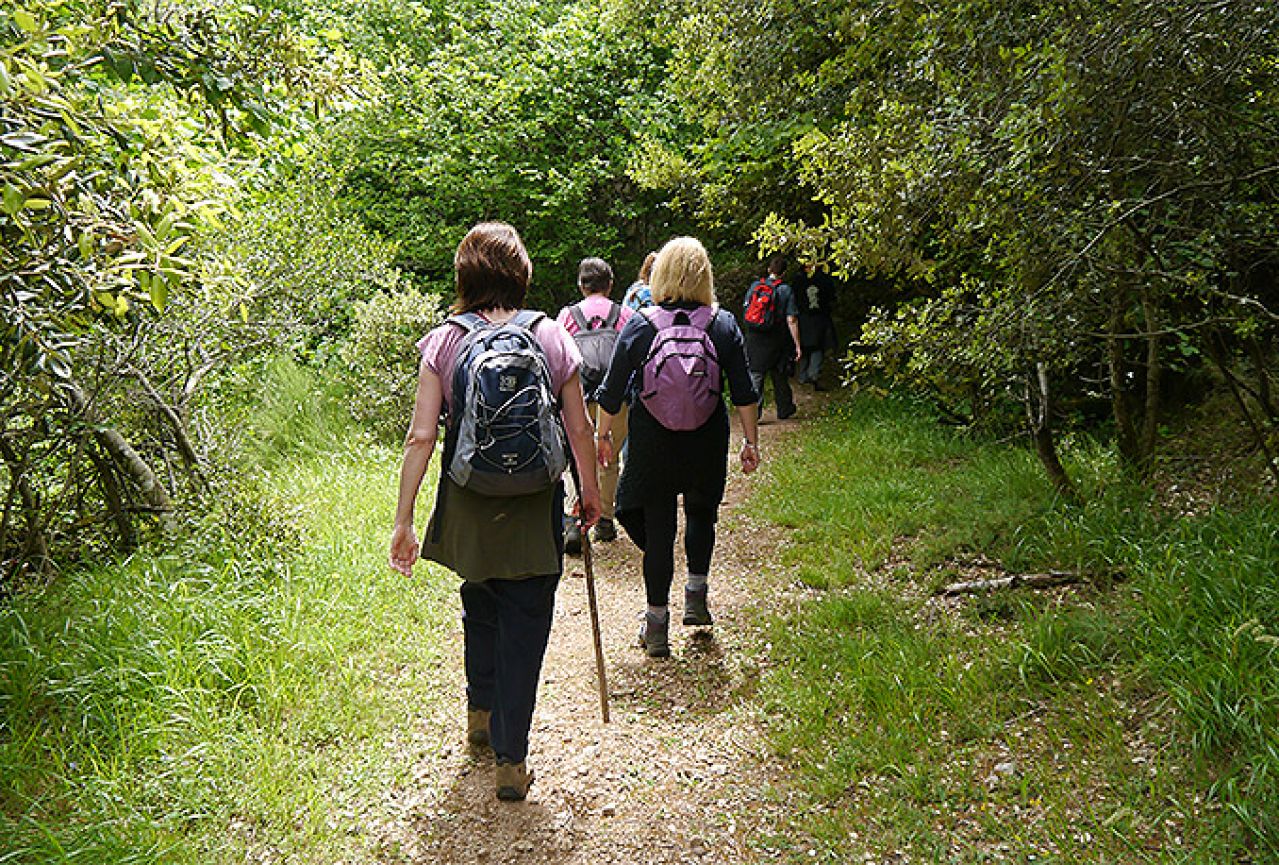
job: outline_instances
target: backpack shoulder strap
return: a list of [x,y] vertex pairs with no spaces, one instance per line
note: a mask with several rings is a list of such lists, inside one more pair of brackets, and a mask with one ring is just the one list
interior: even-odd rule
[[577,325],[579,334],[590,330],[589,324],[582,311],[580,303],[576,303],[569,306],[568,309],[570,316]]
[[604,329],[615,329],[621,313],[621,308],[620,304],[610,301],[610,311],[603,325]]
[[640,309],[640,313],[655,332],[659,332],[665,327],[669,326],[670,322],[673,318],[670,313],[659,305],[654,305]]
[[522,327],[534,333],[536,327],[545,316],[545,314],[539,311],[526,309],[520,311],[507,322],[510,324]]
[[487,320],[482,316],[475,312],[466,312],[450,316],[446,321],[462,328],[467,335],[478,329],[488,324]]

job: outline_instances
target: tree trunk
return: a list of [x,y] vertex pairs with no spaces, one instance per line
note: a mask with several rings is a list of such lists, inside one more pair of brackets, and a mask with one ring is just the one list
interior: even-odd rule
[[1147,288],[1142,288],[1141,301],[1146,331],[1146,388],[1139,453],[1140,459],[1139,466],[1144,473],[1150,470],[1157,445],[1158,427],[1161,405],[1161,385],[1162,375],[1161,344],[1158,312]]
[[1049,479],[1057,493],[1069,501],[1078,501],[1078,494],[1058,455],[1051,419],[1050,385],[1047,364],[1039,362],[1034,379],[1028,383],[1026,401],[1029,428],[1036,447],[1036,452],[1047,473]]
[[1255,418],[1249,408],[1239,381],[1230,368],[1228,353],[1220,334],[1210,334],[1205,341],[1208,356],[1221,374],[1229,389],[1243,418],[1253,433],[1254,441],[1263,455],[1270,473],[1279,485],[1279,464],[1268,443],[1268,430]]
[[1257,396],[1258,402],[1272,424],[1279,423],[1279,411],[1274,404],[1272,386],[1270,377],[1266,347],[1257,337],[1252,337],[1247,340],[1248,350],[1258,379]]
[[128,372],[137,380],[151,398],[155,406],[165,418],[169,425],[179,452],[186,467],[190,470],[203,482],[199,467],[202,461],[195,449],[183,420],[176,410],[167,403],[145,375],[139,370],[130,368]]
[[112,427],[102,424],[96,416],[86,396],[76,385],[67,384],[66,389],[72,408],[83,415],[92,426],[94,439],[110,457],[114,465],[137,489],[146,508],[160,515],[161,525],[167,532],[177,528],[172,517],[173,505],[169,494],[151,468],[120,433]]
[[1112,303],[1111,313],[1108,324],[1108,334],[1106,341],[1112,411],[1116,426],[1117,443],[1121,458],[1129,465],[1137,465],[1139,461],[1139,444],[1131,396],[1127,380],[1128,366],[1124,356],[1123,341],[1119,335],[1123,333],[1123,299],[1118,295]]
[[27,533],[20,549],[18,563],[10,575],[13,580],[19,579],[26,570],[39,574],[45,573],[51,565],[48,546],[38,500],[26,476],[26,467],[8,442],[0,435],[0,454],[10,474],[11,482],[19,495],[26,518]]
[[128,510],[124,491],[119,482],[114,465],[103,453],[91,446],[87,450],[97,472],[102,492],[107,505],[109,514],[116,526],[120,550],[127,551],[134,549],[137,544],[137,536]]

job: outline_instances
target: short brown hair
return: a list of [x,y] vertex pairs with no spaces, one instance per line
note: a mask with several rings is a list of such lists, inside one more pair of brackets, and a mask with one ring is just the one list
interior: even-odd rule
[[592,294],[602,293],[606,294],[610,291],[614,276],[611,266],[601,258],[596,257],[584,258],[579,264],[578,286]]
[[466,312],[498,308],[519,309],[523,307],[532,271],[531,260],[515,228],[503,222],[484,222],[473,227],[459,244],[454,259],[457,295],[456,310]]

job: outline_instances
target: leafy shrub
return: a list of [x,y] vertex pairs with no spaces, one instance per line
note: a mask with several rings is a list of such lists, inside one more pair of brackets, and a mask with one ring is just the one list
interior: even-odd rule
[[419,354],[415,347],[416,342],[442,319],[440,298],[409,288],[403,291],[378,293],[368,300],[355,304],[354,317],[350,338],[341,349],[349,390],[349,404],[354,415],[378,435],[393,438],[405,430],[412,409],[416,387]]
[[331,359],[351,328],[354,304],[378,291],[394,290],[401,277],[392,265],[394,245],[362,228],[357,219],[335,204],[324,178],[312,176],[298,182],[273,188],[242,204],[231,229],[206,239],[208,257],[215,262],[205,280],[229,287],[225,317],[236,341],[269,355],[285,350],[299,360],[321,366]]

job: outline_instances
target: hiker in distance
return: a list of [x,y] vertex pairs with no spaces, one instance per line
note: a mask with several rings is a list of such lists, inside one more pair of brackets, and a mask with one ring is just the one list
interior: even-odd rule
[[789,381],[791,367],[801,358],[801,344],[798,320],[799,311],[792,289],[783,279],[787,263],[783,256],[774,256],[769,260],[767,273],[752,284],[745,298],[743,317],[752,381],[759,394],[759,406],[761,413],[764,402],[764,381],[766,376],[771,379],[779,421],[793,416],[796,410]]
[[728,414],[721,395],[725,379],[745,437],[740,456],[742,470],[749,474],[759,466],[756,393],[750,377],[742,334],[733,316],[716,306],[711,262],[702,244],[691,236],[670,240],[659,253],[651,275],[654,306],[635,315],[622,331],[603,385],[596,394],[601,410],[600,460],[607,463],[615,457],[608,430],[630,401],[629,452],[617,490],[617,519],[642,552],[647,605],[640,640],[649,657],[669,656],[669,597],[673,576],[679,497],[684,497],[686,580],[682,623],[702,627],[713,623],[708,606],[708,579],[715,540],[715,526],[725,487],[730,436]]
[[628,288],[624,294],[622,302],[624,306],[636,311],[653,305],[652,292],[649,284],[652,268],[657,256],[657,252],[649,252],[643,261],[638,273],[637,278]]
[[[603,259],[593,257],[582,260],[579,265],[578,285],[583,297],[581,301],[563,308],[556,319],[576,341],[582,355],[580,374],[586,401],[588,417],[595,418],[599,407],[594,401],[594,393],[603,380],[620,332],[634,311],[609,299],[613,284],[613,270]],[[594,540],[612,542],[617,536],[614,520],[614,505],[619,472],[618,462],[614,460],[605,465],[598,465],[598,481],[601,497],[601,517],[594,531]],[[576,518],[577,496],[574,489],[570,495],[565,523],[565,553],[576,555],[581,552],[581,530]],[[626,436],[627,409],[624,405],[613,426],[616,444],[620,447]]]
[[815,390],[825,390],[820,378],[824,357],[837,346],[837,342],[832,313],[834,305],[834,284],[830,276],[821,268],[810,262],[805,262],[802,267],[802,274],[796,282],[797,286],[796,297],[799,315],[798,325],[803,355],[800,360],[797,380],[802,384],[811,384]]
[[[532,265],[515,228],[503,223],[481,223],[470,230],[455,253],[456,313],[417,343],[422,355],[414,412],[406,440],[390,554],[390,566],[408,577],[420,551],[414,528],[415,501],[437,441],[441,409],[447,410],[442,470],[421,556],[449,567],[461,577],[467,705],[467,738],[477,748],[491,743],[496,759],[496,793],[500,800],[524,799],[534,775],[526,766],[529,733],[541,667],[551,627],[555,592],[562,570],[563,469],[574,458],[581,477],[581,511],[585,525],[594,525],[600,510],[591,422],[587,416],[578,371],[580,356],[576,343],[562,327],[540,313],[522,310]],[[564,430],[572,451],[566,453]]]

